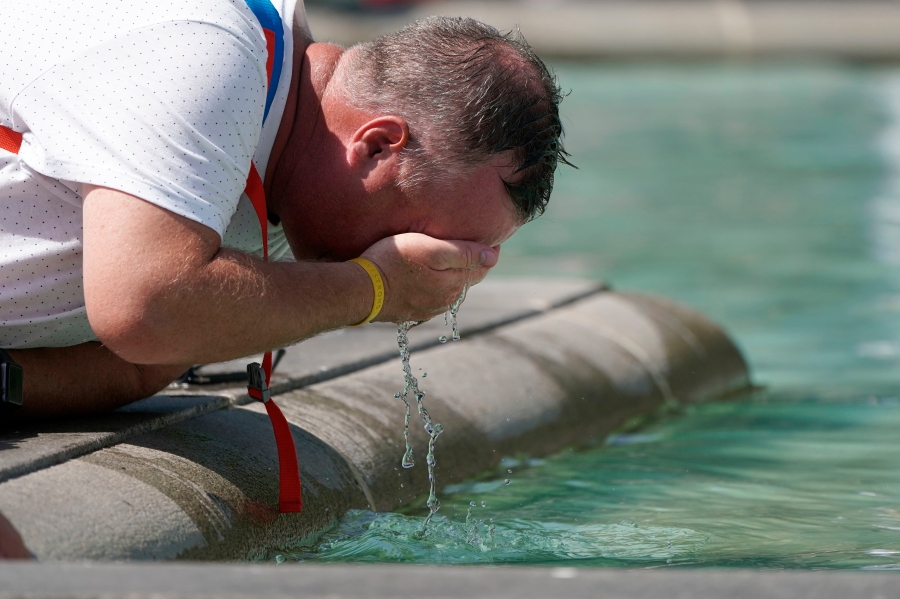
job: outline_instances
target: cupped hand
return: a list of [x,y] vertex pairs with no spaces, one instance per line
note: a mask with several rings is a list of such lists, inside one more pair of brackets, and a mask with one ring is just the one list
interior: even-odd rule
[[375,320],[385,322],[425,321],[446,311],[459,297],[465,288],[480,282],[498,261],[500,248],[467,241],[441,240],[417,233],[405,233],[380,240],[363,253],[363,257],[373,262],[380,269],[385,285],[385,300],[383,308]]

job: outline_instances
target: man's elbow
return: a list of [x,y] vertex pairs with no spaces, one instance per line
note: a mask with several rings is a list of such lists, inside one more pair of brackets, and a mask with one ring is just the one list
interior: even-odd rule
[[120,358],[133,364],[159,364],[170,363],[178,357],[170,355],[173,348],[172,334],[166,331],[171,327],[162,311],[150,301],[130,301],[126,298],[120,298],[120,302],[87,301],[87,315],[92,329],[97,337],[106,347]]

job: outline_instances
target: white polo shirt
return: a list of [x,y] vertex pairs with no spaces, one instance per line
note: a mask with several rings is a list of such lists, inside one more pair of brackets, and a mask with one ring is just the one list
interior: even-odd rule
[[[243,193],[251,159],[264,174],[284,108],[291,75],[294,0],[273,0],[283,25],[284,55],[277,91],[263,127],[267,88],[266,42],[261,26],[243,0],[145,0],[135,3],[112,0],[4,0],[0,23],[0,124],[25,134],[17,156],[0,149],[0,348],[62,347],[96,339],[87,319],[82,284],[82,182],[121,190],[214,229],[222,238],[224,246],[259,255],[262,247],[259,223],[249,200]],[[282,227],[269,225],[270,256],[275,260],[289,253]],[[297,26],[307,28],[300,3]]]

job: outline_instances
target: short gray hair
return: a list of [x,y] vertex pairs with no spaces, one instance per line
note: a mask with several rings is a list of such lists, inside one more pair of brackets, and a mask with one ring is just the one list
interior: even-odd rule
[[506,187],[523,222],[542,215],[552,190],[557,163],[569,164],[561,140],[563,130],[557,109],[562,96],[555,77],[518,32],[500,33],[497,29],[468,18],[434,17],[414,22],[395,33],[351,47],[339,67],[340,84],[349,101],[360,108],[392,112],[406,119],[410,126],[410,142],[404,154],[404,163],[415,170],[404,177],[406,185],[414,186],[423,179],[439,179],[507,153],[519,175],[515,183],[506,182]]

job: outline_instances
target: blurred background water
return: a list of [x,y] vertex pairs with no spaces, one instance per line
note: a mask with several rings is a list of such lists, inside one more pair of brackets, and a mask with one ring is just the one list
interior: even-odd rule
[[895,384],[900,347],[900,232],[886,217],[894,206],[900,207],[899,156],[889,157],[900,145],[900,76],[886,70],[832,66],[738,66],[693,64],[678,67],[561,65],[560,80],[574,92],[565,103],[568,145],[580,170],[561,169],[552,206],[546,217],[523,228],[504,249],[502,274],[577,275],[604,278],[615,286],[666,294],[696,307],[725,325],[747,352],[758,383],[782,388],[815,386],[823,394]]
[[[422,507],[399,514],[350,513],[313,547],[287,547],[275,559],[643,566],[742,566],[746,567],[900,569],[900,403],[896,378],[900,359],[900,70],[825,63],[602,64],[583,62],[556,64],[561,83],[573,93],[564,103],[567,145],[579,170],[561,169],[548,214],[523,228],[504,248],[496,276],[577,276],[603,279],[618,287],[667,295],[699,309],[724,325],[739,342],[763,391],[733,401],[672,410],[639,428],[545,460],[508,455],[500,469],[478,480],[444,489],[441,516],[421,535]],[[465,308],[459,320],[465,336]]]

